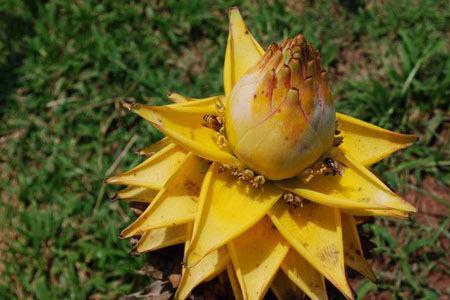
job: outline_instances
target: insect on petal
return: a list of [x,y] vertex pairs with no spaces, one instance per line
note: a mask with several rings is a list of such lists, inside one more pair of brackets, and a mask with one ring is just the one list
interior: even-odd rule
[[152,106],[137,104],[133,104],[129,105],[130,109],[148,121],[167,136],[175,143],[201,157],[209,160],[216,161],[226,164],[233,165],[238,165],[241,163],[232,154],[221,149],[218,145],[216,140],[217,136],[217,132],[204,126],[204,122],[203,117],[207,114],[214,113],[216,108],[189,106],[183,106],[182,104],[178,104],[163,106]]
[[415,208],[393,192],[365,167],[358,163],[352,160],[341,152],[337,151],[334,158],[344,165],[342,175],[330,176],[321,175],[314,177],[311,181],[306,183],[299,179],[294,179],[279,183],[279,186],[304,198],[320,204],[338,208],[354,210],[355,209],[380,209],[385,210],[394,209],[409,212],[415,212]]

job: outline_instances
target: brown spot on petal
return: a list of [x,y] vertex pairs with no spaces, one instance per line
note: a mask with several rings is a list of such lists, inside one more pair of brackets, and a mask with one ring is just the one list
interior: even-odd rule
[[331,244],[326,246],[319,251],[318,255],[321,261],[326,262],[327,262],[334,265],[338,263],[339,259],[339,251],[334,244]]
[[193,196],[198,196],[200,192],[200,186],[198,185],[190,179],[186,179],[184,183],[184,187],[186,188],[188,195]]

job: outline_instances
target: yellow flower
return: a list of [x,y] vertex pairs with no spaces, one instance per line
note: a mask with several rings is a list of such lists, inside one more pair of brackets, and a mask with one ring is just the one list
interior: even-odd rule
[[332,98],[320,64],[320,58],[318,52],[309,44],[305,40],[301,34],[292,39],[285,41],[281,47],[273,43],[257,64],[248,70],[237,82],[227,100],[226,109],[226,129],[227,137],[234,154],[247,166],[269,179],[278,180],[293,177],[312,164],[321,156],[332,147],[335,130],[335,112]]
[[[364,257],[356,228],[360,216],[405,217],[416,209],[394,193],[367,168],[397,150],[408,146],[415,140],[414,136],[395,133],[339,113],[334,114],[334,107],[315,52],[300,35],[280,46],[271,46],[267,55],[247,29],[237,8],[231,8],[230,21],[224,71],[225,96],[216,96],[204,99],[194,99],[175,94],[168,96],[177,103],[159,107],[139,104],[125,104],[128,108],[140,115],[166,135],[165,139],[142,150],[149,158],[135,168],[109,179],[107,183],[129,185],[116,196],[122,199],[150,203],[145,211],[121,233],[123,237],[140,236],[135,251],[145,252],[180,243],[185,243],[185,262],[181,281],[176,294],[177,299],[185,299],[195,286],[226,271],[236,299],[261,299],[270,287],[281,300],[287,292],[296,293],[302,292],[313,299],[326,299],[325,278],[349,299],[353,297],[346,278],[345,266],[356,270],[371,280],[376,278]],[[274,57],[297,57],[296,45],[303,45],[304,53],[312,55],[300,61],[300,71],[292,71],[295,62],[287,62],[291,75],[283,77],[284,63],[276,62]],[[272,102],[289,111],[279,117],[271,114],[269,97],[260,95],[252,102],[255,92],[270,90]],[[271,89],[272,68],[276,78],[290,78],[289,84],[276,83]],[[281,100],[284,96],[292,102],[293,107]],[[297,141],[283,142],[286,136]],[[260,124],[261,118],[267,118],[267,124]],[[275,66],[267,71],[263,64]],[[339,126],[335,137],[335,118]],[[309,143],[315,147],[302,150]],[[245,134],[253,135],[247,141]]]

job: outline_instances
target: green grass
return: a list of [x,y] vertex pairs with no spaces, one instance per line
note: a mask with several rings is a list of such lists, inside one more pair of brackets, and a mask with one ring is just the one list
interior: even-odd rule
[[[0,229],[0,299],[21,298],[52,299],[113,298],[140,289],[150,280],[135,274],[145,259],[129,256],[129,242],[118,239],[118,232],[133,218],[124,204],[108,202],[108,194],[114,190],[105,187],[103,181],[107,176],[135,165],[139,160],[132,151],[161,138],[160,134],[143,122],[119,108],[118,101],[132,97],[138,101],[159,104],[167,102],[165,95],[171,91],[196,97],[218,94],[222,91],[222,66],[227,33],[227,7],[239,5],[252,31],[264,46],[301,32],[321,51],[323,63],[328,70],[339,110],[390,129],[418,134],[420,140],[413,147],[377,165],[374,169],[400,194],[416,189],[448,209],[448,196],[434,193],[424,182],[431,176],[442,186],[450,184],[449,131],[450,67],[449,46],[450,13],[447,1],[387,1],[383,5],[375,1],[319,1],[313,2],[271,1],[271,5],[242,1],[154,1],[154,6],[137,1],[29,1],[9,0],[0,3],[0,188],[1,194]],[[378,271],[380,281],[377,287],[364,281],[358,296],[390,290],[394,299],[436,299],[446,291],[434,289],[428,278],[437,271],[449,277],[449,251],[442,246],[449,237],[449,218],[442,217],[433,225],[414,220],[402,221],[380,220],[365,228],[374,234],[375,253],[384,263]]]

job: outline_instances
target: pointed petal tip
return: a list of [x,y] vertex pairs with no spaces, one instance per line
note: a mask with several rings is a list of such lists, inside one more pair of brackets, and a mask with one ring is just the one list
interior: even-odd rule
[[233,7],[228,8],[228,15],[231,16],[233,14],[239,14],[240,16],[240,12],[239,7],[235,6],[231,6]]
[[408,211],[410,216],[417,213],[418,212],[417,208],[412,205],[408,203],[408,207],[409,209]]
[[395,195],[399,198],[400,202],[398,206],[396,207],[385,207],[389,210],[398,211],[400,215],[402,213],[403,213],[407,215],[412,215],[416,213],[417,213],[417,208],[410,203],[405,200],[399,196]]
[[416,142],[420,139],[419,138],[417,135],[413,134],[403,134],[405,137],[406,138],[410,141],[411,144]]
[[343,133],[344,141],[340,148],[340,149],[349,154],[359,162],[366,166],[371,165],[387,157],[397,151],[408,147],[418,140],[417,136],[413,134],[404,134],[388,130],[350,116],[337,112],[336,116],[339,122],[339,130]]
[[403,141],[403,145],[400,146],[399,149],[403,149],[407,148],[411,146],[419,140],[419,138],[417,135],[413,134],[405,134],[393,132],[398,136],[398,140],[401,141]]
[[249,31],[241,14],[237,7],[231,7],[228,11],[229,21],[229,25],[228,27],[229,31],[226,50],[225,52],[224,73],[224,85],[225,95],[230,95],[232,88],[241,77],[252,67],[253,67],[264,53],[263,49]]
[[246,31],[248,30],[244,20],[242,16],[238,7],[236,6],[232,7],[231,6],[228,10],[229,24],[229,30],[231,33],[231,27],[236,28],[240,27],[241,31],[243,28],[245,32]]
[[370,267],[367,271],[368,273],[366,274],[366,278],[369,280],[374,283],[377,283],[377,279],[375,274],[373,270]]
[[177,104],[182,103],[188,102],[188,99],[180,94],[179,94],[175,92],[169,92],[167,95],[168,98],[173,102]]
[[349,300],[353,300],[355,299],[353,295],[353,293],[350,289],[349,292],[346,294],[343,295]]
[[335,285],[337,284],[330,281],[342,294],[347,300],[355,300],[353,291],[348,282],[347,280],[345,283],[343,281],[341,285]]
[[146,157],[148,157],[152,155],[150,154],[145,151],[143,150],[145,149],[140,149],[136,151],[135,150],[135,154],[139,156]]
[[138,234],[134,228],[130,226],[134,224],[134,221],[131,225],[126,228],[122,230],[123,231],[119,234],[119,238],[122,239],[130,238]]
[[395,211],[394,215],[399,216],[403,214],[406,218],[410,216],[411,215],[413,215],[418,212],[417,211],[416,207],[406,201],[400,197],[397,198],[401,199],[401,203],[397,204],[396,207],[388,206],[381,210]]
[[394,216],[402,216],[402,215],[406,218],[411,215],[413,215],[417,212],[417,208],[410,203],[403,199],[403,198],[392,192],[392,193],[398,201],[394,204],[390,204],[384,205],[380,207],[372,209],[369,210],[378,211],[376,210],[381,211],[392,212],[393,217]]
[[130,111],[134,111],[140,109],[141,105],[142,104],[126,101],[122,101],[121,103],[122,107],[123,107],[128,110]]
[[352,289],[349,284],[348,281],[335,281],[333,282],[332,280],[328,279],[344,296],[346,299],[350,300],[354,300],[354,297]]
[[104,179],[104,183],[109,184],[119,184],[118,181],[119,180],[117,176],[117,175],[106,179],[105,181]]

